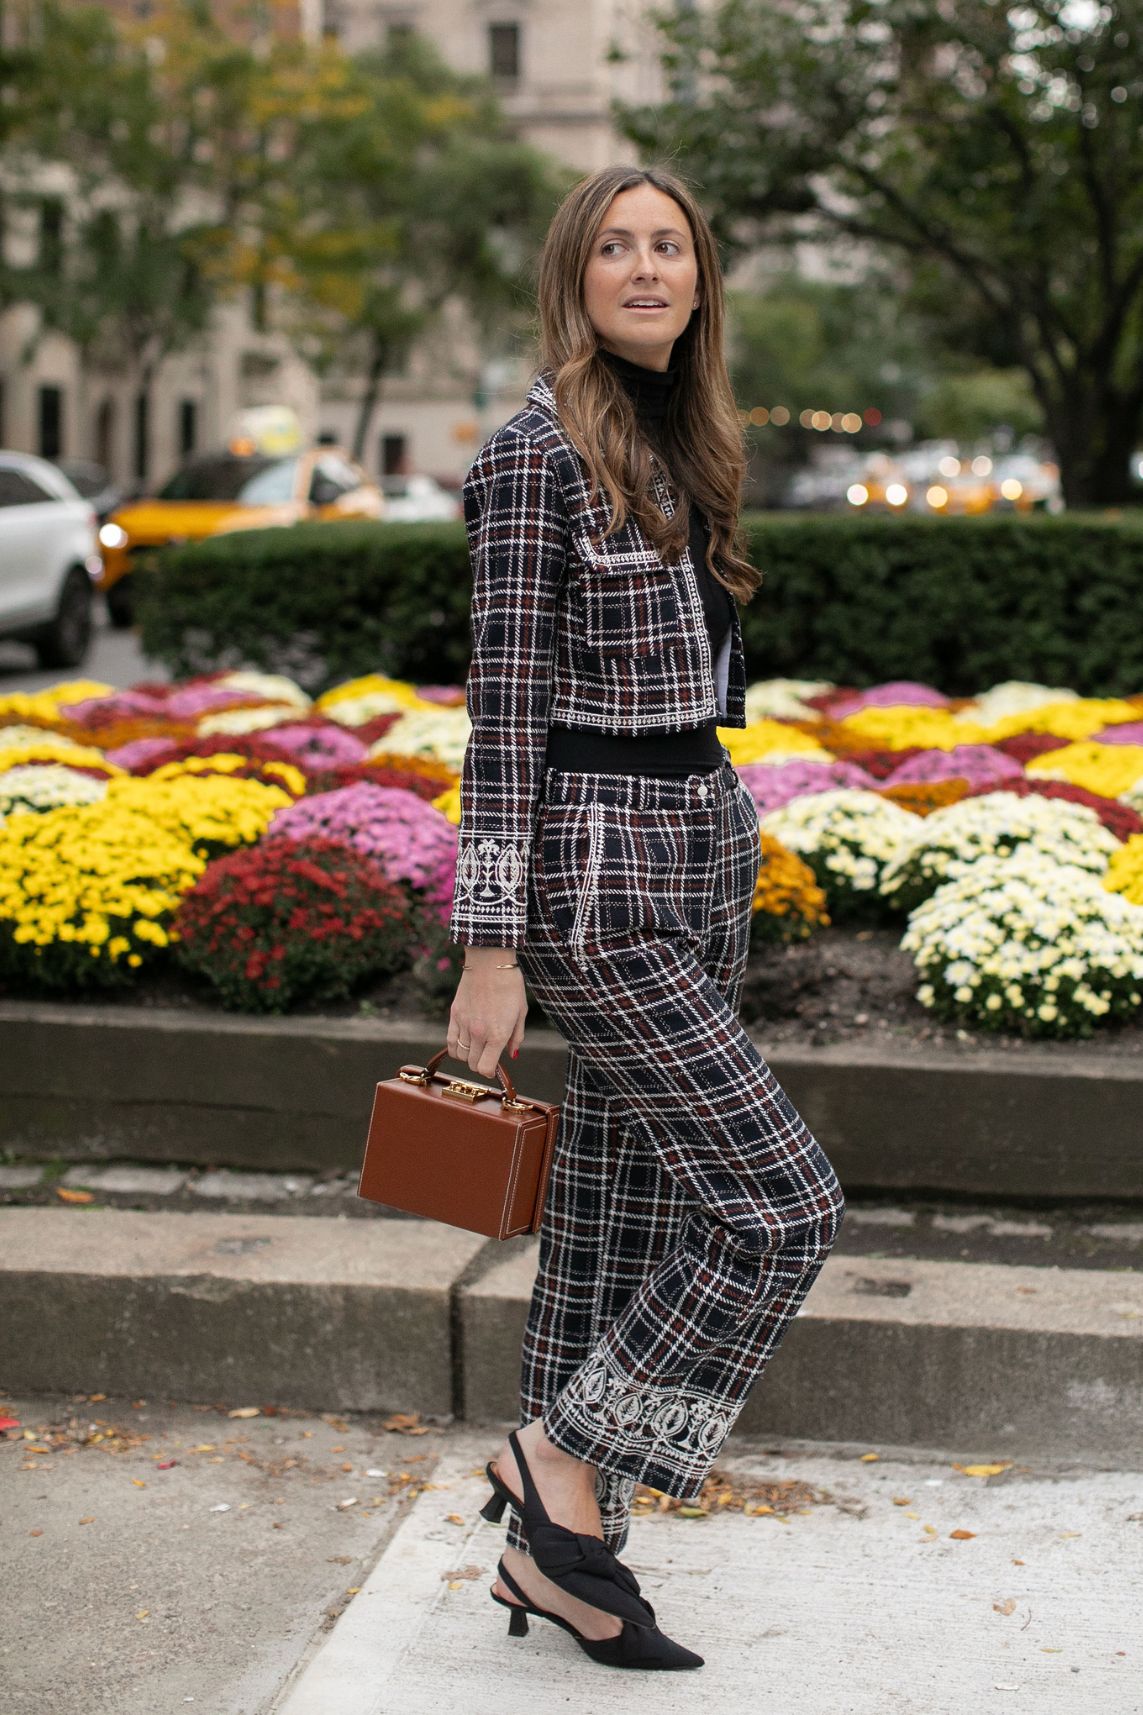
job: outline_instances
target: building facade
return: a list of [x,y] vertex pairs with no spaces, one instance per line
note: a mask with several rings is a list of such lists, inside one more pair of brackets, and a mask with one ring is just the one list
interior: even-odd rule
[[[359,422],[361,387],[352,372],[319,381],[272,325],[261,331],[249,300],[239,296],[219,308],[196,348],[164,359],[145,390],[125,365],[82,354],[71,341],[37,326],[37,311],[18,303],[0,312],[0,444],[46,456],[97,460],[129,491],[153,490],[187,454],[221,445],[238,410],[263,403],[292,406],[309,436],[324,435],[351,446]],[[278,24],[311,38],[336,37],[349,52],[386,44],[395,32],[414,30],[429,38],[453,70],[489,76],[519,138],[581,172],[634,154],[610,123],[609,103],[615,98],[649,103],[662,91],[655,36],[636,0],[298,0],[296,19],[278,9]],[[361,455],[369,474],[423,470],[456,484],[484,438],[522,402],[531,368],[526,359],[484,362],[460,316],[446,320],[410,357],[403,374],[386,377]],[[65,240],[67,188],[46,184],[40,205],[15,208],[0,234],[7,258],[17,264],[35,253],[48,261]],[[146,17],[139,0],[119,0],[118,10]]]

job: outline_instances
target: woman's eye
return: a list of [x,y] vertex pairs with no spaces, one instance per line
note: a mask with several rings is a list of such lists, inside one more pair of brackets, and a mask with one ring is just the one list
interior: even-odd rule
[[[601,254],[605,254],[614,248],[622,248],[621,241],[615,240],[610,241],[605,241],[601,248]],[[667,240],[661,240],[656,248],[661,248],[665,246],[673,251],[679,251],[679,246],[675,241]]]

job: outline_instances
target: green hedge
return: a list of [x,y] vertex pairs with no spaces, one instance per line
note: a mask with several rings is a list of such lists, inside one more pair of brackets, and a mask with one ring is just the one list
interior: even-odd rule
[[[1143,689],[1143,533],[1134,522],[1070,516],[955,519],[753,514],[746,519],[752,561],[765,572],[763,585],[742,613],[749,677],[817,677],[856,687],[897,678],[926,680],[951,694],[969,694],[1011,677],[1069,686],[1085,694],[1126,694]],[[165,551],[139,580],[143,648],[178,675],[241,664],[289,673],[313,692],[360,673],[379,672],[421,683],[464,683],[469,651],[469,576],[463,526],[344,523],[240,533]]]

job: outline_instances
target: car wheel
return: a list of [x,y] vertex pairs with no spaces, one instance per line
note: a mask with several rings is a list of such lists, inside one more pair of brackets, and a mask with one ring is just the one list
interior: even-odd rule
[[129,628],[135,621],[135,606],[130,573],[121,578],[106,591],[105,598],[109,619],[113,628],[121,630]]
[[90,581],[86,573],[74,567],[65,580],[54,619],[40,633],[34,642],[37,655],[41,667],[71,667],[80,665],[86,656],[90,645],[93,621],[92,611],[93,597]]

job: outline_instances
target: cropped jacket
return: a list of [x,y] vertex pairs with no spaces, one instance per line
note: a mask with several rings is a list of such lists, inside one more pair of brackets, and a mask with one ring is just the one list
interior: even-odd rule
[[[472,652],[465,692],[471,732],[462,763],[457,867],[448,937],[458,944],[518,947],[524,943],[533,832],[541,799],[549,720],[619,734],[697,726],[712,717],[725,726],[745,726],[745,666],[738,603],[731,602],[731,625],[713,662],[695,567],[686,547],[674,566],[667,565],[634,517],[604,541],[611,505],[602,489],[591,504],[587,467],[559,422],[549,370],[537,373],[522,408],[494,433],[475,458],[464,481],[463,502],[472,576]],[[674,508],[667,480],[655,463],[655,499],[669,517]]]

